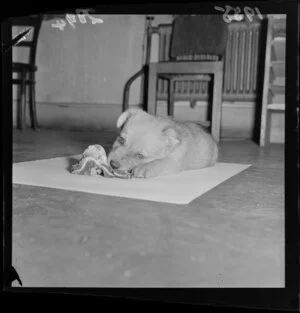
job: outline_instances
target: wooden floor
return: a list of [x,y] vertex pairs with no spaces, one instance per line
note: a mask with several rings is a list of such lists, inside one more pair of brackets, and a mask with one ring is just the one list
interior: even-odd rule
[[[176,205],[98,195],[21,185],[13,185],[13,265],[19,274],[24,286],[65,287],[101,287],[105,286],[154,287],[284,287],[284,145],[275,145],[262,149],[252,141],[234,141],[222,141],[220,145],[220,161],[253,164],[250,168],[226,181],[187,205]],[[29,130],[22,132],[15,130],[13,136],[13,162],[19,162],[81,153],[88,145],[98,143],[108,149],[117,134],[107,132],[103,133],[60,132],[43,130],[36,132]]]

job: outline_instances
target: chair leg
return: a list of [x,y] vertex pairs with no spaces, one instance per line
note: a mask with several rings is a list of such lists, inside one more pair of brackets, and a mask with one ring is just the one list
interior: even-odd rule
[[157,109],[156,97],[157,89],[157,74],[155,64],[149,64],[148,84],[148,88],[147,93],[148,93],[147,98],[147,111],[149,114],[156,115]]
[[17,119],[17,125],[18,129],[23,130],[25,126],[26,114],[26,72],[22,72],[17,75],[20,77],[21,81],[21,83],[18,89],[19,90],[18,94],[18,98]]
[[[17,94],[16,105],[17,103],[16,113],[17,117],[16,118],[16,125],[18,129],[21,129],[22,111],[22,98],[23,94],[22,85],[17,84],[16,86],[17,90]],[[17,79],[21,79],[21,73],[17,73]]]
[[211,131],[212,135],[217,142],[219,142],[220,138],[221,126],[222,96],[223,78],[223,71],[220,71],[214,74],[213,85],[213,93],[212,108],[212,112]]
[[265,145],[266,132],[267,116],[267,111],[263,106],[261,116],[260,130],[259,145],[260,147],[264,147]]
[[24,89],[23,106],[23,118],[22,122],[23,124],[23,128],[26,128],[27,120],[26,112],[27,104],[27,87],[26,82],[27,78],[27,74],[25,71],[23,74],[23,78],[22,80],[24,84]]
[[168,116],[173,117],[174,117],[174,82],[171,78],[169,81],[169,87],[168,104]]
[[266,123],[265,128],[266,126],[265,131],[265,143],[264,141],[265,146],[269,145],[271,141],[271,112],[267,110],[266,113]]
[[29,87],[30,87],[29,94],[30,115],[31,121],[31,125],[34,130],[37,130],[38,126],[37,117],[36,106],[35,87],[35,75],[34,73],[30,73],[30,81],[32,82]]

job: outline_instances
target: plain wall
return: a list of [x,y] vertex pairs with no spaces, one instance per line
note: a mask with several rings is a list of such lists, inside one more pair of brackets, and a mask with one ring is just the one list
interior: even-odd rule
[[[68,23],[62,31],[51,26],[56,20],[51,20],[43,22],[39,38],[37,53],[36,95],[39,124],[43,127],[84,130],[100,130],[104,128],[114,129],[117,118],[122,111],[122,105],[123,91],[126,81],[142,67],[144,54],[144,39],[145,15],[99,15],[104,22],[100,24],[92,24],[88,19],[86,24],[76,23],[73,29]],[[223,103],[222,136],[251,138],[253,132],[255,103]],[[175,118],[181,120],[205,120],[207,106],[205,102],[198,103],[195,109],[191,109],[188,102],[176,102],[175,107]],[[272,140],[283,142],[284,116],[274,116],[273,121]],[[132,86],[130,96],[130,105],[135,106],[141,104],[141,81],[139,78]],[[172,22],[171,15],[156,15],[153,25]],[[23,49],[14,49],[13,56],[14,60],[25,61],[27,53]],[[158,42],[155,36],[152,43],[151,61],[157,61],[158,51]],[[166,114],[166,105],[163,101],[158,104],[158,112],[161,116]],[[16,118],[16,104],[14,100],[14,125]]]

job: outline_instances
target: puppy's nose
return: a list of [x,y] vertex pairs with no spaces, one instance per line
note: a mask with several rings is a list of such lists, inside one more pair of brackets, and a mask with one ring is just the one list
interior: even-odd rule
[[110,164],[113,169],[118,169],[120,166],[121,165],[117,162],[113,160],[112,161],[111,159]]

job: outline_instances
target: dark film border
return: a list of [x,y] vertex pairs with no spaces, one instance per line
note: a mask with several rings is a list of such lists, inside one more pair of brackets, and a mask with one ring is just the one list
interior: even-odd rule
[[18,7],[20,11],[12,10],[2,22],[1,39],[2,44],[11,41],[11,26],[9,18],[15,16],[38,14],[60,15],[67,13],[74,13],[77,8],[94,8],[94,14],[216,14],[214,7],[227,5],[243,7],[258,7],[262,14],[278,13],[287,15],[286,78],[286,100],[287,104],[285,118],[285,220],[286,260],[285,264],[286,274],[286,288],[219,288],[186,288],[158,289],[102,288],[14,288],[5,283],[6,273],[12,262],[12,163],[12,109],[10,104],[12,99],[11,76],[11,53],[4,53],[2,48],[2,134],[3,147],[2,160],[4,179],[4,213],[3,227],[4,233],[3,258],[3,281],[4,291],[17,298],[23,296],[48,294],[46,298],[55,296],[61,298],[62,294],[69,298],[73,295],[89,297],[95,295],[106,296],[105,299],[114,302],[117,298],[122,299],[150,300],[164,302],[199,304],[212,306],[241,307],[295,310],[299,308],[299,219],[298,196],[299,185],[298,176],[298,120],[296,105],[299,101],[299,92],[298,88],[299,78],[299,56],[297,52],[299,48],[299,6],[297,1],[263,1],[251,2],[233,1],[203,2],[178,4],[170,3],[125,4],[119,5],[111,3],[100,6],[95,3],[89,2],[73,4],[74,8],[57,6],[53,9],[46,6],[40,8],[36,5],[31,7],[26,3]]

